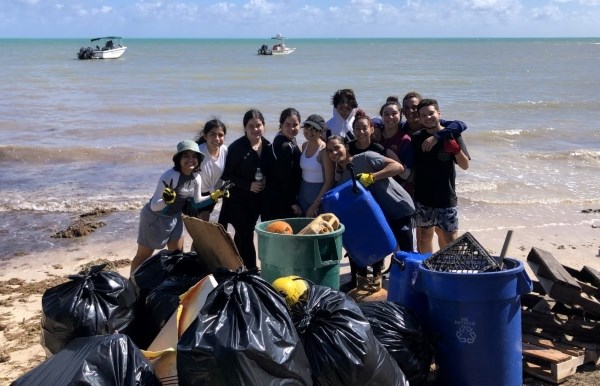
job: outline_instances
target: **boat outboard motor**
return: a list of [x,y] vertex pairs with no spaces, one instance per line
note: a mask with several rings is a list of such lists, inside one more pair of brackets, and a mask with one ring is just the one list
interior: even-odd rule
[[93,51],[94,50],[90,47],[86,47],[88,48],[81,47],[81,48],[78,54],[78,59],[92,59],[94,54]]

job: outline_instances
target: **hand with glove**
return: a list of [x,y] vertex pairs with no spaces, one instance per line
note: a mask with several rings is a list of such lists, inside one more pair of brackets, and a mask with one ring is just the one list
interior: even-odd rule
[[221,190],[219,189],[210,194],[211,199],[216,202],[217,202],[219,198],[223,197],[228,198],[229,196],[230,195],[228,190]]
[[443,151],[445,151],[443,152],[450,153],[455,156],[460,153],[461,149],[459,144],[458,143],[455,139],[444,140]]
[[169,184],[168,184],[164,181],[162,181],[165,186],[165,188],[163,191],[162,195],[163,201],[167,204],[172,204],[175,202],[176,196],[177,195],[174,189],[173,188],[173,180],[171,179]]
[[375,181],[374,175],[371,173],[358,173],[357,178],[362,185],[366,188],[373,184]]

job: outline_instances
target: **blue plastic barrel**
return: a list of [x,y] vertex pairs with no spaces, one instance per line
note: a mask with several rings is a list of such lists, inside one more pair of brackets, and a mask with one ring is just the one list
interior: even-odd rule
[[427,296],[421,291],[415,289],[415,283],[419,274],[419,266],[422,261],[431,255],[431,253],[421,254],[401,251],[397,251],[392,258],[388,287],[388,295],[387,300],[395,302],[409,308],[414,311],[421,324],[425,327],[428,320],[427,301]]
[[532,291],[532,283],[525,270],[522,262],[512,259],[504,259],[505,269],[497,272],[475,273],[456,273],[431,271],[420,264],[416,286],[418,290],[422,289],[428,297],[428,305],[430,337],[435,343],[435,361],[439,368],[438,377],[440,385],[473,386],[522,386],[522,353],[521,308],[520,296]]
[[358,182],[355,190],[351,179],[328,191],[322,198],[321,204],[325,212],[334,213],[345,227],[342,239],[343,246],[358,266],[364,267],[369,266],[384,258],[396,250],[397,241],[380,207],[371,194]]

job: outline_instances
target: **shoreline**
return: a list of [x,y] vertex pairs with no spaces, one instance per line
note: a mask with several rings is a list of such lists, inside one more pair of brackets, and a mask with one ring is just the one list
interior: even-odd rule
[[[505,256],[525,260],[530,249],[536,247],[549,251],[562,263],[578,269],[586,264],[600,270],[600,209],[589,209],[578,204],[566,205],[561,203],[559,211],[554,205],[530,207],[528,211],[536,213],[528,217],[515,211],[513,206],[491,205],[461,207],[459,202],[460,229],[459,235],[469,231],[491,255],[499,255],[508,230],[514,231]],[[81,261],[105,258],[110,260],[131,259],[135,256],[139,210],[114,211],[96,215],[68,213],[63,216],[72,220],[59,223],[53,222],[44,227],[36,226],[36,235],[43,235],[35,239],[36,243],[25,250],[22,246],[0,260],[0,281],[14,277],[26,280],[42,280],[51,272],[58,275],[73,274],[68,269],[75,268]],[[66,229],[82,220],[104,224],[81,237],[61,238],[51,238],[52,234],[62,232],[58,227]],[[185,251],[191,250],[191,239],[185,230]],[[211,215],[211,223],[218,220],[219,206]],[[62,265],[62,269],[51,268],[54,264]],[[50,222],[56,214],[50,213]],[[233,228],[227,229],[233,236]],[[520,208],[519,212],[525,212],[525,208]],[[434,249],[438,245],[434,239]],[[590,206],[599,207],[600,203]]]

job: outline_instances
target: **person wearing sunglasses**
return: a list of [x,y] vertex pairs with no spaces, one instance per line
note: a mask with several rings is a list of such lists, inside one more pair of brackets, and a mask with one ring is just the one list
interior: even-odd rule
[[302,153],[300,157],[300,166],[302,173],[298,198],[298,203],[304,215],[308,217],[315,217],[321,213],[321,199],[326,192],[333,187],[334,179],[334,165],[326,155],[325,148],[325,142],[322,137],[326,129],[325,121],[321,115],[313,114],[308,117],[302,124],[304,136],[307,141],[302,144]]

